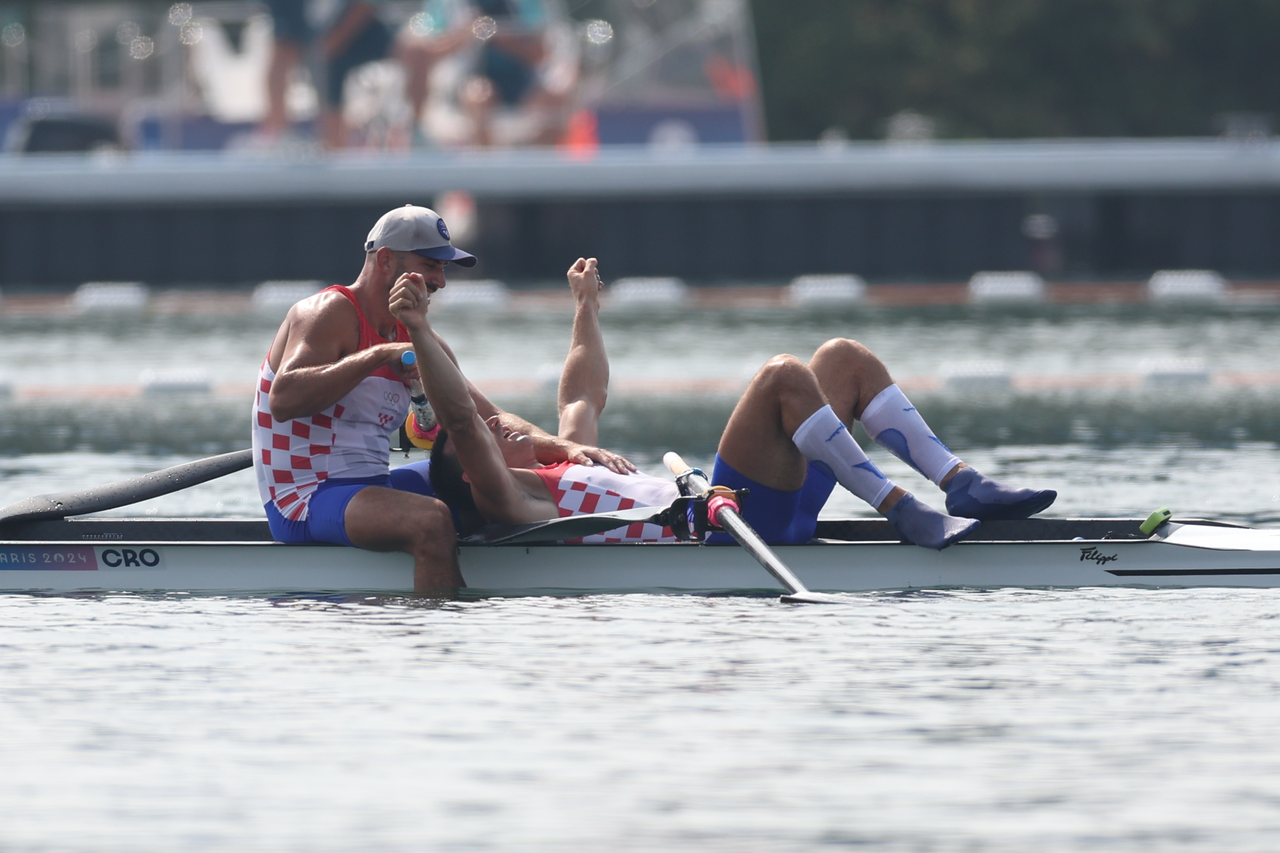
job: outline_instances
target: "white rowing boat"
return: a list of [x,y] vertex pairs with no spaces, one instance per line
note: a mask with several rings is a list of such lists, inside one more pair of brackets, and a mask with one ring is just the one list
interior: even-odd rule
[[[743,547],[690,542],[585,545],[557,543],[641,520],[680,526],[695,498],[680,498],[672,508],[638,508],[487,529],[482,537],[461,543],[461,571],[472,593],[504,595],[620,593],[624,592],[715,593],[775,590],[780,582],[792,593],[782,600],[816,601],[815,593],[940,588],[1152,586],[1157,587],[1280,587],[1280,532],[1200,520],[1173,521],[1164,509],[1145,519],[1033,519],[985,522],[975,535],[939,553],[901,542],[884,519],[820,520],[815,539],[802,545],[754,546],[735,532]],[[225,593],[401,593],[413,590],[412,560],[403,553],[376,553],[332,545],[289,545],[273,542],[265,519],[128,519],[93,514],[187,488],[248,467],[251,453],[245,449],[82,491],[35,496],[0,509],[0,592],[57,593],[104,591]],[[668,466],[701,483],[692,494],[707,488],[701,474],[668,453]]]
[[[897,541],[886,521],[867,519],[819,522],[818,538],[807,544],[775,547],[776,553],[810,590],[836,592],[937,588],[1068,587],[1280,587],[1280,530],[1256,529],[1209,521],[1170,521],[1148,536],[1139,531],[1140,519],[1034,519],[985,523],[974,537],[939,553]],[[0,523],[0,591],[28,593],[102,591],[234,593],[409,592],[412,588],[412,560],[401,553],[375,553],[328,545],[287,545],[271,542],[265,521],[250,519],[135,519],[85,517]],[[774,591],[778,584],[738,546],[691,543],[580,545],[511,540],[503,544],[463,543],[460,566],[472,593],[520,595],[641,592],[688,593]]]

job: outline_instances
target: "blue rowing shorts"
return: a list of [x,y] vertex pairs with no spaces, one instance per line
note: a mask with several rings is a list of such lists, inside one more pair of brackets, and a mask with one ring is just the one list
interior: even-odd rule
[[[742,505],[742,517],[769,544],[796,544],[806,542],[813,538],[819,514],[837,482],[828,474],[812,464],[808,466],[805,482],[800,490],[784,491],[761,485],[742,474],[721,459],[717,453],[711,480],[713,484],[735,489],[747,488],[751,492]],[[734,541],[726,533],[716,533],[708,537],[707,541],[725,543]]]
[[293,544],[324,542],[355,547],[347,535],[344,520],[346,507],[358,492],[373,485],[434,497],[429,478],[430,460],[423,460],[396,468],[387,475],[365,478],[333,478],[321,483],[310,499],[307,518],[296,521],[284,518],[272,501],[264,505],[272,537],[275,541]]

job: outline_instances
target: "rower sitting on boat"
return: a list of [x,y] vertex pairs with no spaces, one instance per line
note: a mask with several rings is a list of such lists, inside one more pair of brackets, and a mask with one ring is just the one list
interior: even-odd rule
[[[465,586],[458,568],[454,527],[449,510],[431,495],[425,462],[389,470],[389,437],[406,419],[414,370],[404,368],[400,357],[411,348],[408,332],[387,309],[391,286],[411,274],[416,287],[430,293],[445,287],[445,264],[475,265],[475,257],[452,246],[444,220],[427,208],[406,205],[382,216],[366,238],[364,267],[350,288],[336,285],[292,306],[276,335],[259,372],[252,422],[254,468],[273,539],[288,543],[329,542],[379,551],[402,550],[414,556],[416,590],[441,590]],[[630,463],[609,451],[567,443],[496,407],[465,381],[462,389],[471,407],[527,438],[541,461],[599,462],[623,472],[631,469]],[[438,339],[435,348],[448,360],[453,354]]]
[[[835,339],[823,344],[808,363],[787,354],[772,358],[757,372],[731,415],[720,442],[712,481],[732,489],[750,489],[743,516],[768,543],[807,542],[814,534],[818,514],[837,482],[881,512],[905,540],[939,550],[967,536],[985,519],[1029,517],[1051,505],[1056,491],[1008,488],[968,467],[935,436],[874,354],[853,340]],[[642,474],[593,476],[580,465],[535,469],[525,441],[478,411],[467,389],[467,382],[428,322],[430,289],[412,273],[401,278],[391,292],[390,311],[406,326],[415,348],[424,387],[443,429],[433,449],[431,476],[437,494],[459,512],[463,533],[478,523],[524,523],[627,506],[660,506],[677,496],[671,481]],[[600,280],[595,259],[579,259],[567,273],[576,303],[572,342],[559,389],[560,437],[594,444],[607,393],[608,362],[598,321]],[[848,431],[854,419],[861,420],[874,439],[943,489],[949,515],[931,508],[889,480],[868,458]],[[670,537],[670,531],[626,531],[605,534],[604,541],[655,540]]]

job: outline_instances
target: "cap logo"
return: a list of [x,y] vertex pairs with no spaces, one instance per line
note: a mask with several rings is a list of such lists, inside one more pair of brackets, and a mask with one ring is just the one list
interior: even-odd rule
[[437,229],[442,237],[447,241],[450,241],[450,236],[444,221],[442,217],[437,220]]

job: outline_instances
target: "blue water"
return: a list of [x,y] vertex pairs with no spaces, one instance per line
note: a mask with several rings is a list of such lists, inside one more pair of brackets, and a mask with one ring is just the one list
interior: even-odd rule
[[[789,607],[770,599],[632,596],[429,602],[411,598],[333,599],[111,595],[68,597],[0,596],[0,851],[336,851],[505,850],[1272,851],[1280,828],[1280,750],[1274,729],[1280,690],[1280,591],[1118,589],[887,593],[847,596],[842,607]],[[1051,395],[912,395],[942,437],[966,459],[992,475],[1059,489],[1054,515],[1143,515],[1155,508],[1271,526],[1280,524],[1280,406],[1275,390],[1231,391],[1197,385],[1130,392],[1090,388]],[[607,320],[616,376],[743,374],[774,350],[802,352],[835,333],[867,339],[903,375],[935,375],[960,351],[1044,375],[1125,372],[1139,359],[1195,354],[1216,370],[1268,370],[1279,316],[1189,312],[1143,315],[1043,309],[1043,315],[901,314],[778,317],[727,310],[668,320]],[[17,397],[0,403],[0,505],[34,494],[112,480],[243,445],[248,399],[88,400]],[[250,381],[273,327],[263,322],[153,318],[133,329],[78,318],[24,322],[0,316],[0,372],[16,385],[126,383],[184,350],[219,382]],[[601,434],[655,474],[667,448],[705,465],[731,400],[618,395]],[[463,362],[489,378],[534,377],[563,352],[567,317],[441,323]],[[155,516],[260,514],[252,476],[244,472],[119,512]],[[941,496],[902,463],[870,447],[876,465],[938,507]],[[552,405],[544,393],[503,401],[547,424]],[[838,489],[827,515],[866,514],[868,509]],[[715,347],[678,354],[693,333],[710,335]],[[37,350],[70,353],[66,366],[29,358]]]

